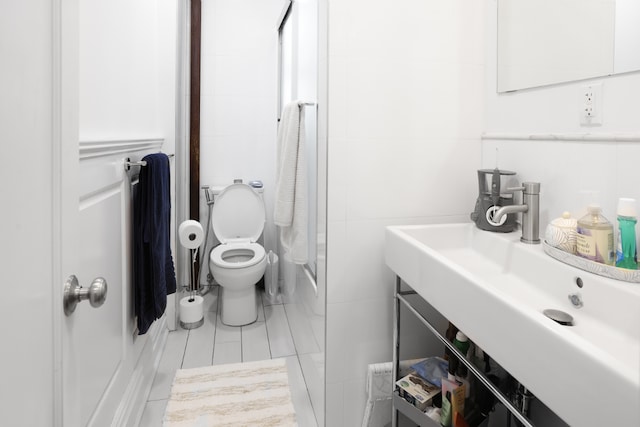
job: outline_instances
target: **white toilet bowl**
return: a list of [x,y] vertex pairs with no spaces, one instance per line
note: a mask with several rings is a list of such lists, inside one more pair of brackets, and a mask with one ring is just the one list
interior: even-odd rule
[[221,244],[212,250],[209,262],[210,271],[221,287],[221,320],[226,326],[241,326],[257,321],[257,293],[255,285],[265,273],[267,260],[264,248],[256,242],[264,229],[265,213],[263,201],[252,188],[244,184],[234,184],[225,188],[217,197],[212,209],[212,228]]

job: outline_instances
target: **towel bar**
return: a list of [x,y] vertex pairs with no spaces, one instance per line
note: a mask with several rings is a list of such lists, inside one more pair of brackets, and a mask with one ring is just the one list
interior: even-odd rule
[[[140,160],[142,161],[136,161],[134,162],[130,161],[130,158],[126,158],[124,162],[124,167],[127,172],[133,166],[140,166],[142,167],[147,165],[146,161]],[[176,155],[174,154],[168,154],[167,157],[172,158]]]

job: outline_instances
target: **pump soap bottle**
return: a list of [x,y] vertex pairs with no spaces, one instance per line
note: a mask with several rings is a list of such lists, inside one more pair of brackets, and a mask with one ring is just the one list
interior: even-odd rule
[[577,236],[576,247],[578,255],[593,261],[609,265],[615,265],[613,238],[613,225],[602,215],[600,206],[593,204],[588,206],[588,214],[581,218],[577,224]]
[[634,270],[638,268],[637,259],[636,236],[635,226],[637,222],[636,213],[636,203],[635,199],[627,198],[620,198],[618,204],[617,212],[618,228],[617,240],[616,263],[617,267]]

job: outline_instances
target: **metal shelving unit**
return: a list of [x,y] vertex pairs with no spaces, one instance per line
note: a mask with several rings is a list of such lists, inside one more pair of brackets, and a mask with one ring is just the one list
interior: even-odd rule
[[[405,307],[454,355],[459,359],[487,390],[491,392],[496,398],[524,427],[534,427],[533,423],[514,406],[508,397],[503,394],[491,381],[491,380],[470,361],[429,322],[425,317],[421,315],[411,302],[408,296],[420,297],[414,290],[402,290],[402,282],[400,277],[396,277],[396,283],[394,295],[395,302],[394,307],[394,334],[393,339],[394,343],[393,360],[393,381],[394,387],[399,375],[400,345],[400,312],[401,306]],[[436,427],[440,425],[414,406],[402,399],[394,389],[393,398],[393,427],[398,427],[398,411],[403,414],[415,423],[423,427]]]
[[401,412],[406,416],[412,421],[422,427],[441,427],[439,423],[433,420],[428,417],[421,411],[417,408],[409,403],[403,398],[398,395],[397,391],[394,391],[393,396],[393,408],[397,411]]

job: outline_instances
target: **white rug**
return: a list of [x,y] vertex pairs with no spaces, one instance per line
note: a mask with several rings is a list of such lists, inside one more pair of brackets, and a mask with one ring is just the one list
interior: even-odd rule
[[276,427],[296,427],[295,413],[291,400],[285,359],[275,359],[263,361],[222,365],[199,368],[177,370],[164,418],[164,427]]

